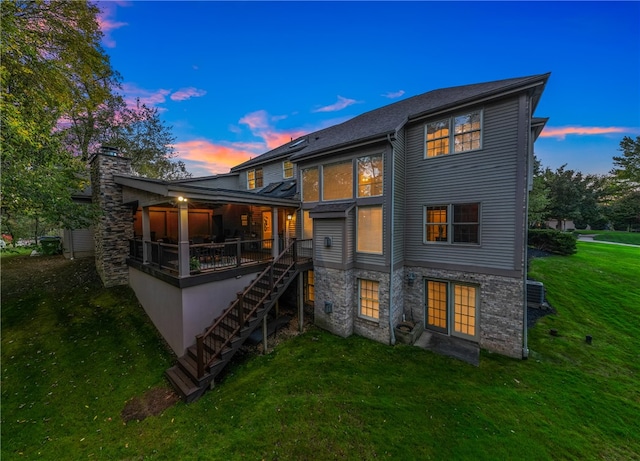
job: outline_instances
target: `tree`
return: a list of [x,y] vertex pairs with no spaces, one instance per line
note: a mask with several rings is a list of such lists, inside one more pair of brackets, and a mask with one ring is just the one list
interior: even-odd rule
[[174,160],[176,155],[173,146],[175,139],[171,133],[170,128],[165,125],[160,118],[157,108],[151,108],[137,100],[135,107],[122,109],[117,118],[119,122],[113,125],[102,139],[103,143],[117,148],[120,152],[131,160],[134,173],[145,177],[170,180],[186,178],[192,175],[186,171],[185,165],[182,161]]
[[625,195],[621,196],[610,205],[607,210],[607,215],[616,230],[640,230],[640,191],[631,191]]
[[78,105],[98,106],[110,96],[110,88],[95,82],[112,81],[116,75],[100,45],[101,33],[97,21],[98,8],[84,1],[4,1],[0,11],[2,24],[1,37],[2,44],[0,66],[1,91],[0,108],[2,127],[0,138],[2,145],[2,177],[0,183],[3,219],[10,219],[21,214],[32,215],[45,220],[71,225],[86,217],[81,208],[74,206],[71,197],[72,192],[84,187],[86,180],[84,176],[85,166],[81,156],[70,155],[63,142],[63,135],[58,125],[60,121],[70,119]]
[[620,151],[624,154],[621,156],[614,156],[613,160],[615,167],[610,173],[614,175],[619,179],[629,181],[634,188],[640,186],[640,136],[637,136],[635,140],[628,136],[625,136],[620,143]]
[[550,203],[549,194],[549,190],[542,175],[541,164],[539,160],[534,155],[533,185],[532,189],[529,193],[528,208],[528,218],[529,226],[534,227],[539,227],[546,219],[547,209]]

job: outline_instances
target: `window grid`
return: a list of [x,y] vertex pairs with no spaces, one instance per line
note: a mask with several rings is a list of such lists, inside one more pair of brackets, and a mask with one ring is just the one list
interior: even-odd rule
[[426,124],[425,135],[426,148],[425,149],[425,157],[429,158],[448,154],[454,152],[456,153],[480,149],[481,145],[482,121],[482,110],[472,112]]
[[479,243],[479,206],[476,202],[470,204],[463,204],[453,205],[453,213],[454,217],[453,221],[453,243]]
[[309,270],[305,279],[305,283],[304,298],[305,302],[311,303],[315,301],[315,294],[314,275],[314,271]]
[[426,242],[448,242],[448,205],[441,205],[439,206],[428,206],[426,209]]
[[263,173],[262,168],[259,168],[247,171],[247,186],[249,190],[257,188],[263,187]]
[[359,279],[359,310],[361,315],[375,319],[379,319],[379,282],[369,280]]
[[293,167],[293,163],[292,162],[287,160],[283,162],[283,178],[286,179],[292,178],[294,175]]
[[476,288],[471,286],[461,285],[456,284],[454,287],[454,331],[471,336],[475,336],[476,318]]
[[429,325],[439,328],[446,329],[447,325],[447,282],[428,281],[427,298],[428,325]]

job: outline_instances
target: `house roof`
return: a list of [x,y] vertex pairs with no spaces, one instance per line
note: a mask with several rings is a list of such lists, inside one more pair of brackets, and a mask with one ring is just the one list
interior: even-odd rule
[[534,110],[544,86],[550,74],[543,74],[447,88],[435,90],[405,99],[362,114],[344,122],[303,136],[232,168],[231,172],[258,165],[281,158],[289,158],[293,161],[304,160],[341,147],[382,139],[388,135],[392,135],[407,122],[436,114],[440,112],[508,94],[512,92],[534,89]]

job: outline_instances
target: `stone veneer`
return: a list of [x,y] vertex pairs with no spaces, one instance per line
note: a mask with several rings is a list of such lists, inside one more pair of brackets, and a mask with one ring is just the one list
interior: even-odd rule
[[94,224],[95,258],[97,271],[105,287],[129,284],[129,273],[126,261],[129,254],[129,239],[133,237],[133,215],[130,207],[123,205],[122,187],[114,182],[114,174],[130,174],[130,159],[113,154],[98,153],[91,158],[90,165],[93,203],[98,206],[99,214]]
[[417,321],[424,322],[424,298],[425,294],[424,279],[432,279],[478,285],[480,291],[478,324],[479,332],[479,346],[490,351],[517,358],[523,358],[523,341],[524,289],[523,279],[494,275],[452,271],[419,267],[405,267],[405,273],[413,272],[415,276],[415,281],[412,287],[405,287],[404,295],[405,311],[407,317],[411,316]]

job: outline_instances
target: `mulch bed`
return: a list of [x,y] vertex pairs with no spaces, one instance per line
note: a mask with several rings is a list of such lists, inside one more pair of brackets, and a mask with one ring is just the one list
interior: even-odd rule
[[124,408],[121,413],[121,417],[125,423],[135,420],[141,421],[150,416],[156,416],[160,414],[165,410],[175,404],[179,400],[179,396],[172,390],[167,388],[157,387],[151,389],[141,396],[133,398],[126,403]]

